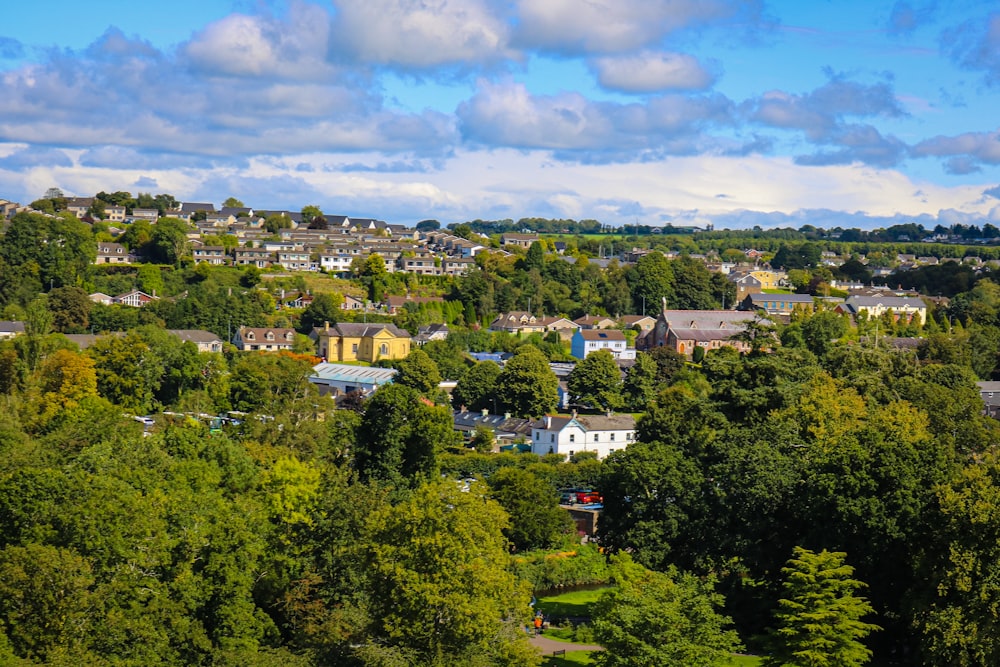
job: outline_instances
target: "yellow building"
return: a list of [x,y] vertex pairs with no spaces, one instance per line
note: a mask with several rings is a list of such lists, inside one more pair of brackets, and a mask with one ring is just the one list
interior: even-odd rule
[[383,359],[402,359],[409,355],[411,347],[411,339],[408,333],[391,324],[381,323],[341,323],[332,326],[328,324],[321,328],[315,328],[311,337],[316,341],[318,354],[329,362],[341,362],[358,361],[373,362]]

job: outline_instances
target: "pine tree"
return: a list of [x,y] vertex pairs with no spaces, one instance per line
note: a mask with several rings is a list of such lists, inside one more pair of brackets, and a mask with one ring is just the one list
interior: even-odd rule
[[860,620],[874,611],[867,600],[854,594],[866,584],[853,578],[853,568],[844,562],[846,553],[823,550],[818,553],[796,546],[793,556],[782,570],[785,576],[783,587],[785,597],[779,600],[775,618],[778,627],[771,634],[771,655],[763,661],[764,667],[858,667],[867,664],[872,654],[862,641],[868,634],[882,628]]

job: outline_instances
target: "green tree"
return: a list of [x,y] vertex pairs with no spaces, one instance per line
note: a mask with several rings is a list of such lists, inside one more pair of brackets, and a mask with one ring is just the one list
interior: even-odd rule
[[470,361],[461,348],[452,341],[446,340],[431,340],[424,344],[421,348],[437,365],[443,379],[458,381],[468,370]]
[[151,261],[162,264],[175,265],[179,263],[180,259],[189,253],[189,244],[187,238],[188,224],[181,219],[167,217],[159,219],[153,227],[149,243],[145,246],[144,251]]
[[426,219],[428,220],[423,220],[417,223],[415,227],[416,231],[423,232],[433,231],[437,230],[441,228],[441,224],[439,221],[432,219]]
[[592,611],[595,638],[607,650],[594,654],[594,663],[600,667],[660,667],[667,665],[712,667],[728,662],[731,653],[742,648],[735,631],[730,628],[732,621],[719,612],[723,596],[713,592],[713,580],[703,581],[691,574],[683,574],[671,567],[664,573],[650,571],[633,562],[627,553],[612,557],[612,579],[616,587],[602,594]]
[[634,312],[644,312],[644,309],[659,309],[664,299],[669,307],[674,303],[674,276],[672,264],[662,253],[654,251],[640,258],[633,269],[626,275],[631,289]]
[[127,410],[137,414],[146,414],[153,410],[155,394],[160,386],[165,369],[162,360],[138,333],[131,332],[122,337],[112,336],[101,337],[87,349],[87,353],[95,362],[99,392],[101,396]]
[[496,383],[501,374],[501,368],[493,361],[484,361],[475,364],[459,379],[452,393],[452,404],[457,410],[464,406],[467,411],[477,412],[483,409],[487,409],[496,412]]
[[321,327],[328,323],[332,326],[336,324],[340,313],[339,304],[332,294],[325,292],[315,294],[312,301],[300,317],[298,331],[308,334],[315,327]]
[[89,325],[89,316],[93,303],[84,289],[78,287],[66,286],[53,289],[48,296],[48,307],[53,315],[53,326],[56,331],[63,333],[83,333]]
[[785,576],[783,595],[774,616],[776,625],[771,635],[771,653],[764,660],[765,667],[857,667],[867,664],[872,654],[862,641],[871,633],[881,628],[861,620],[872,613],[873,609],[866,599],[855,594],[865,585],[853,577],[854,569],[845,563],[846,553],[823,550],[817,553],[797,546],[783,571]]
[[534,345],[522,345],[504,367],[496,382],[496,391],[498,399],[505,410],[518,417],[538,417],[555,410],[558,404],[558,380],[551,368],[545,355]]
[[438,387],[441,381],[441,377],[436,364],[422,349],[416,348],[405,358],[393,363],[398,372],[393,379],[395,384],[413,388],[425,396],[434,396],[438,391]]
[[643,412],[654,398],[657,390],[657,379],[658,367],[653,357],[646,353],[638,353],[634,365],[628,369],[622,387],[622,392],[624,403],[628,410],[635,412]]
[[323,212],[318,206],[312,205],[307,205],[301,209],[301,216],[303,224],[308,225],[316,218],[323,216]]
[[479,453],[486,454],[492,451],[496,442],[495,432],[489,427],[483,424],[479,424],[473,430],[473,434],[469,443],[474,450]]
[[244,208],[245,206],[242,201],[235,197],[229,197],[221,204],[225,208]]
[[598,408],[602,410],[613,410],[622,407],[622,387],[621,372],[610,350],[599,350],[590,354],[573,368],[566,380],[572,403]]
[[375,480],[398,487],[411,487],[436,476],[438,468],[438,455],[446,447],[456,442],[451,414],[446,408],[428,405],[414,388],[393,383],[381,388],[363,403],[363,413],[353,453],[355,466],[362,480]]
[[538,653],[528,645],[522,623],[528,618],[530,590],[510,572],[508,546],[502,532],[507,524],[506,512],[496,503],[476,493],[463,493],[453,481],[439,480],[420,486],[410,498],[395,506],[377,510],[371,515],[361,547],[369,576],[365,580],[370,587],[371,623],[368,652],[382,646],[382,655],[395,656],[395,661],[376,664],[414,664],[442,667],[449,665],[491,665],[515,667],[538,665]]
[[523,261],[522,265],[523,269],[528,271],[533,270],[543,270],[545,260],[544,255],[544,248],[541,242],[536,241],[531,244]]
[[507,466],[498,470],[489,477],[490,497],[497,501],[507,512],[510,517],[510,526],[503,531],[516,550],[544,549],[556,546],[575,527],[568,512],[559,506],[559,497],[551,483],[526,470]]

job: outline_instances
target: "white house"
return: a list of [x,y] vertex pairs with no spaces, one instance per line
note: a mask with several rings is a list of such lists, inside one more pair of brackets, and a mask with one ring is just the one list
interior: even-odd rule
[[606,349],[617,359],[635,359],[635,349],[628,347],[624,333],[620,330],[590,329],[579,329],[573,335],[571,342],[571,355],[578,359],[584,359],[590,354],[599,350]]
[[552,453],[570,456],[578,452],[594,451],[601,460],[612,452],[627,447],[635,438],[635,418],[629,414],[591,415],[577,415],[571,416],[546,416],[533,424],[531,443],[533,453],[543,455]]

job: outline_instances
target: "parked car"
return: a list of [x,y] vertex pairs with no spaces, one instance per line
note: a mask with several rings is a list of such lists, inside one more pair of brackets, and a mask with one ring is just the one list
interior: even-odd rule
[[591,490],[585,490],[577,492],[577,502],[581,504],[599,504],[603,503],[603,496],[598,492]]

